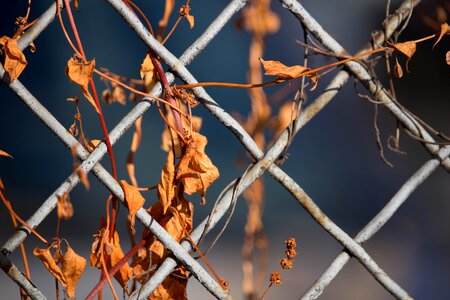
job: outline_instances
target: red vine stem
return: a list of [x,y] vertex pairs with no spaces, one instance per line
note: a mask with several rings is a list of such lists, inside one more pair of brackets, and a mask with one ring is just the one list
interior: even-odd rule
[[[93,93],[93,97],[98,110],[98,113],[108,152],[110,158],[113,178],[117,180],[117,170],[113,151],[107,128],[105,120],[102,111],[94,81],[91,77],[89,80],[89,84]],[[83,48],[81,40],[78,33],[74,18],[70,7],[69,0],[64,0],[65,5],[67,13],[72,29],[75,38],[80,52],[82,56],[83,61],[87,62],[86,56]],[[117,200],[114,196],[112,203],[112,214],[110,226],[110,240],[115,229],[115,219],[117,212],[117,207],[118,205]]]
[[[161,64],[157,58],[155,57],[153,53],[150,54],[151,60],[152,62],[156,71],[159,76],[161,84],[165,90],[165,94],[167,101],[176,107],[177,104],[175,100],[173,99],[172,94],[171,88],[163,69]],[[172,112],[174,116],[176,124],[179,134],[183,135],[184,131],[182,124],[181,117],[178,111],[172,108]],[[185,143],[182,140],[181,143]]]
[[145,246],[147,242],[145,236],[144,239],[143,239],[139,242],[127,253],[108,271],[107,276],[106,276],[100,280],[97,284],[91,291],[86,298],[86,300],[92,300],[96,295],[102,288],[103,286],[107,281],[107,277],[113,277],[127,261],[133,257],[139,250],[141,248]]

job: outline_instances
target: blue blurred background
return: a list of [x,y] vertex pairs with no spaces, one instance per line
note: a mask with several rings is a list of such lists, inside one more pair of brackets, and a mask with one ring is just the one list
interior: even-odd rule
[[[354,235],[379,211],[401,186],[430,156],[423,146],[402,133],[401,148],[408,155],[400,155],[385,149],[386,158],[396,166],[390,169],[380,158],[373,126],[374,105],[356,95],[364,88],[351,79],[334,100],[298,134],[288,152],[289,158],[283,167],[317,203],[329,217],[350,235]],[[418,299],[449,299],[448,283],[450,278],[450,187],[446,171],[439,169],[415,191],[392,219],[365,246],[368,252],[392,278]],[[0,148],[13,155],[14,159],[0,158],[0,173],[16,212],[26,220],[41,204],[72,172],[72,157],[69,151],[5,85],[0,84]],[[343,248],[321,228],[285,190],[269,176],[265,176],[266,188],[264,222],[269,241],[269,271],[278,269],[278,260],[283,256],[285,239],[296,237],[301,254],[295,259],[294,269],[283,274],[284,284],[271,289],[266,299],[295,299],[307,289]],[[105,1],[80,1],[80,12],[75,15],[78,27],[88,58],[96,58],[96,64],[124,76],[137,78],[146,47],[128,26]],[[445,64],[445,52],[449,50],[449,43],[445,41],[431,51],[432,42],[421,44],[410,64],[411,72],[395,82],[398,99],[403,105],[441,132],[450,132],[449,66]],[[79,95],[79,88],[70,82],[64,74],[65,65],[73,53],[64,38],[58,22],[54,22],[36,41],[37,52],[33,54],[26,50],[28,65],[19,79],[67,129],[72,124],[75,107],[65,99]],[[381,27],[385,12],[385,1],[317,1],[305,0],[304,6],[350,53],[354,53],[370,39],[370,32]],[[246,82],[250,34],[236,28],[236,16],[188,68],[198,81]],[[198,205],[200,199],[192,197],[196,209],[194,222],[199,222],[211,209],[214,201],[225,186],[244,171],[244,166],[236,163],[245,151],[236,138],[202,107],[198,106],[193,113],[203,117],[202,133],[208,137],[207,152],[221,172],[221,177],[208,190],[206,207]],[[87,257],[98,225],[98,216],[104,215],[104,204],[109,192],[90,174],[91,191],[79,186],[71,193],[76,215],[70,220],[62,223],[61,233],[76,251]],[[240,199],[228,229],[208,257],[218,273],[229,281],[232,293],[237,299],[241,298],[241,249],[247,208],[244,200]],[[158,182],[165,155],[159,146],[163,123],[156,110],[151,109],[144,115],[142,144],[136,155],[136,172],[140,186],[153,186]],[[392,298],[357,261],[352,260],[326,290],[322,299],[388,299]],[[304,50],[294,41],[302,38],[301,25],[275,0],[271,7],[279,14],[282,24],[279,32],[267,38],[264,59],[279,60],[288,65],[301,64]],[[165,46],[178,57],[199,36],[229,1],[207,1],[191,0],[191,14],[195,16],[195,26],[192,30],[183,21]],[[208,92],[227,111],[248,115],[250,103],[246,90],[222,88],[207,88]],[[400,41],[415,39],[434,33],[421,20],[421,15],[433,16],[437,2],[425,1],[417,9]],[[51,298],[54,294],[54,282],[30,251],[36,246],[42,246],[33,236],[25,241],[29,255],[33,282]],[[25,14],[27,1],[3,1],[0,12],[0,34],[11,36],[14,32],[14,19]],[[86,101],[80,101],[86,135],[91,139],[103,139],[98,118]],[[127,179],[125,163],[132,135],[130,131],[114,147],[120,178]],[[135,105],[129,101],[125,106],[102,104],[109,130]],[[163,11],[164,1],[136,1],[156,27]],[[78,286],[77,297],[82,299],[98,280],[99,272],[88,267]],[[383,144],[395,130],[396,120],[382,108],[379,118]],[[18,289],[5,274],[0,273],[1,299],[12,299],[18,297]],[[0,243],[4,243],[14,231],[6,209],[0,209]],[[38,231],[49,240],[54,234],[57,216],[54,212],[38,227]],[[193,278],[188,285],[188,294],[194,299],[212,298]],[[45,11],[52,1],[32,1],[31,20]],[[316,91],[307,96],[312,101],[333,77],[334,72],[322,78]],[[318,66],[334,61],[314,56],[310,65]],[[123,244],[127,244],[125,230],[125,210],[121,210]],[[146,207],[156,200],[156,193],[146,193]],[[18,250],[10,256],[18,266],[23,267]],[[283,101],[290,101],[288,96],[272,106],[275,113]],[[97,79],[97,87],[101,91],[105,85]],[[391,1],[394,10],[402,1]],[[109,160],[104,158],[103,165],[110,169]],[[266,90],[269,95],[275,94],[276,88]],[[387,82],[381,71],[380,78]]]

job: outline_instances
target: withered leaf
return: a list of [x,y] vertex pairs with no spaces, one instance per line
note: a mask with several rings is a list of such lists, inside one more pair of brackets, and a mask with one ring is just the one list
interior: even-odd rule
[[72,136],[77,137],[79,133],[79,130],[76,124],[74,123],[70,126],[69,131],[70,132]]
[[126,94],[124,90],[124,89],[117,85],[113,87],[112,96],[112,97],[111,101],[114,102],[120,103],[121,105],[125,105],[126,103]]
[[89,81],[92,76],[93,72],[95,68],[95,59],[85,63],[78,61],[72,57],[68,62],[65,70],[66,74],[70,79],[72,81],[77,84],[81,86],[88,87]]
[[287,66],[278,61],[271,60],[267,61],[259,57],[259,59],[264,69],[266,75],[276,76],[279,80],[287,80],[304,76],[308,76],[313,83],[313,87],[309,90],[313,90],[316,88],[318,81],[318,77],[316,73],[308,73],[312,69],[297,65],[291,66]]
[[92,139],[94,140],[90,140],[89,143],[88,148],[90,149],[87,149],[91,152],[103,141],[96,139]]
[[395,49],[408,57],[410,60],[415,53],[416,49],[416,43],[413,41],[408,41],[406,42],[393,44],[392,47]]
[[[112,246],[113,246],[113,249],[109,260],[107,264],[107,269],[109,269],[113,267],[119,260],[123,258],[124,254],[120,244],[119,236],[117,230],[114,234]],[[128,263],[125,263],[120,269],[114,276],[116,280],[120,283],[123,288],[131,277],[131,268],[130,268]]]
[[204,197],[207,189],[219,176],[219,172],[216,166],[213,165],[210,159],[205,153],[205,149],[207,142],[207,138],[199,133],[193,131],[191,137],[189,140],[185,151],[179,163],[176,178],[182,181],[184,188],[184,192],[190,195],[196,192],[199,192],[202,199],[201,205],[205,203],[205,199]]
[[190,13],[191,7],[188,5],[183,5],[180,9],[179,11],[180,15],[181,16],[186,18],[189,24],[191,29],[193,28],[195,23],[194,18],[194,16],[190,15]]
[[397,59],[396,60],[394,68],[394,73],[397,78],[402,78],[403,74],[403,72],[402,68]]
[[0,156],[4,156],[8,157],[13,158],[11,155],[6,152],[2,150],[0,150]]
[[288,127],[292,120],[296,118],[297,117],[298,109],[298,105],[293,106],[293,102],[287,102],[283,104],[279,110],[276,120],[275,133],[274,135],[277,137],[284,130]]
[[145,201],[144,197],[143,197],[136,186],[130,185],[124,180],[120,180],[120,184],[124,192],[125,200],[127,204],[129,211],[129,217],[131,225],[134,231],[135,215],[140,208],[144,205]]
[[4,64],[4,68],[6,72],[10,78],[11,82],[18,78],[27,65],[27,61],[25,56],[18,46],[17,40],[4,36],[0,39],[0,43],[3,47],[5,58]]
[[43,264],[48,271],[62,284],[64,288],[67,288],[68,284],[68,283],[64,275],[51,254],[49,249],[43,249],[35,248],[33,252],[33,255],[40,259]]
[[[185,236],[185,230],[189,233],[192,229],[193,213],[194,209],[193,204],[182,198],[178,200],[176,207],[172,206],[168,207],[168,213],[164,214],[161,202],[157,202],[152,205],[149,210],[149,214],[178,242]],[[163,244],[153,236],[149,244],[148,250],[152,254],[150,260],[154,264],[158,264],[167,257],[167,252]],[[149,231],[146,228],[143,233],[144,235]],[[143,265],[144,269],[149,266]]]
[[75,253],[71,247],[68,248],[61,261],[61,269],[64,276],[67,282],[67,293],[70,298],[75,298],[75,288],[78,281],[82,275],[84,271],[86,265],[86,261],[87,260]]
[[90,188],[90,185],[87,174],[81,167],[77,167],[75,171],[75,172],[78,176],[79,177],[81,182],[86,189],[87,190],[91,189]]
[[450,27],[447,23],[443,23],[442,25],[441,23],[441,28],[440,33],[437,40],[436,41],[433,46],[433,48],[440,42],[444,35],[449,35],[450,33]]
[[173,10],[175,4],[175,0],[166,0],[165,2],[165,6],[163,16],[161,20],[159,22],[159,27],[166,27],[170,16]]
[[261,1],[256,4],[252,3],[245,8],[242,14],[240,21],[240,25],[248,31],[258,35],[264,36],[268,33],[274,33],[278,31],[280,26],[280,20],[278,16],[270,8],[270,3],[267,1]]
[[[175,156],[178,157],[181,155],[181,150],[179,138],[175,131],[165,126],[161,138],[161,149],[166,152],[171,151],[175,148]],[[184,129],[190,132],[192,126],[192,130],[197,132],[200,131],[202,124],[202,118],[197,116],[191,116],[191,125],[186,118],[182,118],[182,123]],[[170,109],[167,115],[167,119],[170,124],[174,124],[175,120],[173,114]],[[186,112],[186,108],[182,105],[180,107],[183,112]],[[174,144],[172,148],[172,137]]]
[[90,103],[95,109],[99,113],[98,108],[92,96],[89,91],[88,87],[89,81],[92,76],[93,72],[95,68],[95,59],[85,63],[78,61],[72,57],[69,60],[66,67],[65,72],[69,79],[80,86],[83,94]]
[[167,157],[165,166],[161,172],[161,176],[160,181],[157,188],[158,192],[158,197],[163,207],[163,214],[166,214],[168,208],[171,204],[172,200],[175,195],[175,186],[174,182],[175,176],[174,155],[173,151],[169,151]]
[[158,81],[158,78],[157,73],[151,60],[150,53],[147,53],[141,66],[140,75],[142,80],[143,78],[144,82],[144,88],[146,92],[149,92]]
[[186,287],[188,282],[187,278],[171,275],[165,279],[147,299],[150,300],[188,300],[187,296]]
[[69,194],[65,193],[61,196],[57,195],[57,214],[59,219],[67,220],[71,218],[72,217],[74,212],[72,203],[70,202],[69,198]]

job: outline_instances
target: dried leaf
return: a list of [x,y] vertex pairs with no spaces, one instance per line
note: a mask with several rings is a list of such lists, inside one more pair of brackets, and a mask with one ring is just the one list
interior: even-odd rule
[[8,157],[13,158],[11,155],[6,152],[2,150],[0,150],[0,156],[4,156]]
[[124,90],[119,86],[117,85],[113,87],[112,96],[112,102],[116,102],[121,104],[124,105],[126,104],[126,94]]
[[71,57],[68,62],[65,70],[66,74],[70,79],[70,80],[79,85],[81,89],[83,94],[99,114],[99,111],[95,102],[89,91],[88,87],[89,81],[92,76],[93,72],[95,68],[95,59],[85,63],[84,62],[80,62]]
[[68,284],[68,283],[64,275],[51,254],[49,249],[43,249],[35,248],[32,254],[41,260],[47,270],[62,284],[64,288],[67,288]]
[[65,254],[62,258],[61,263],[61,269],[64,276],[67,282],[67,288],[66,286],[67,293],[70,298],[75,298],[75,288],[77,283],[84,271],[86,265],[86,261],[87,260],[75,253],[71,247],[68,248]]
[[76,124],[77,123],[74,123],[70,126],[69,131],[70,132],[72,136],[77,137],[79,133],[79,130]]
[[[174,206],[170,206],[166,214],[163,213],[163,207],[161,202],[157,202],[152,205],[148,211],[151,216],[178,242],[185,237],[185,232],[191,232],[192,228],[193,213],[194,209],[192,204],[183,198],[177,200],[179,201],[175,209]],[[152,236],[148,249],[152,255],[146,260],[147,264],[150,262],[153,264],[157,264],[162,262],[166,258],[168,254],[164,246],[156,237]],[[148,229],[145,229],[143,233],[144,237],[148,233]],[[144,264],[143,266],[146,270],[149,266]]]
[[276,76],[279,80],[287,80],[304,76],[308,76],[313,83],[313,87],[309,90],[314,90],[317,86],[318,81],[318,77],[316,73],[308,73],[312,69],[297,65],[291,66],[287,66],[278,61],[274,61],[272,60],[266,61],[261,58],[260,57],[260,61],[264,69],[266,75]]
[[124,192],[125,200],[127,204],[129,211],[129,217],[131,225],[131,227],[134,232],[135,215],[140,208],[144,205],[145,201],[143,197],[140,193],[137,187],[130,185],[124,180],[120,180],[120,184]]
[[110,104],[112,103],[111,94],[111,92],[109,88],[105,88],[107,89],[103,90],[102,95],[102,99],[105,103]]
[[269,33],[274,33],[278,31],[280,26],[280,20],[278,16],[270,8],[270,2],[266,0],[267,1],[259,1],[256,5],[252,3],[252,4],[247,6],[243,11],[242,16],[240,20],[240,24],[244,29],[257,35],[263,36]]
[[142,77],[140,78],[144,80],[144,88],[146,92],[149,92],[158,81],[158,78],[157,73],[151,60],[150,53],[147,53],[142,64],[141,65],[140,76]]
[[[175,156],[178,157],[181,155],[181,151],[180,142],[177,133],[173,130],[168,128],[168,126],[165,126],[164,130],[161,137],[161,149],[167,152],[172,151],[172,149],[175,149]],[[192,126],[192,130],[197,132],[200,131],[202,124],[202,118],[197,116],[192,116],[191,120]],[[183,128],[189,132],[191,131],[191,125],[184,117],[182,119]],[[167,118],[170,124],[174,124],[174,119],[173,114],[170,109],[167,115]],[[185,106],[179,106],[183,112],[187,112]],[[172,136],[174,140],[174,144],[172,148]]]
[[[283,104],[279,110],[276,120],[275,132],[274,136],[277,137],[284,130],[288,127],[292,120],[296,118],[298,111],[298,105],[293,106],[293,102],[287,102]],[[294,107],[294,112],[293,110]]]
[[406,42],[393,44],[392,47],[395,49],[408,57],[408,59],[411,59],[414,54],[416,50],[416,43],[413,41],[408,41]]
[[17,40],[4,36],[0,39],[0,43],[3,47],[5,59],[4,64],[4,68],[9,77],[11,82],[18,78],[27,65],[27,61],[25,56],[18,46]]
[[94,236],[94,242],[92,243],[90,257],[90,263],[92,267],[95,267],[100,269],[102,267],[101,258],[100,259],[101,253],[101,249],[102,237],[107,235],[108,231],[106,227],[106,223],[105,219],[101,216],[99,227],[97,232]]
[[90,185],[87,174],[81,167],[77,167],[75,171],[75,172],[78,176],[79,177],[81,182],[86,189],[87,190],[91,189],[90,188]]
[[443,23],[442,25],[441,23],[441,28],[439,36],[432,48],[433,48],[440,42],[444,35],[449,35],[450,33],[450,27],[447,23]]
[[132,185],[137,187],[138,183],[135,175],[135,171],[134,156],[140,144],[142,136],[142,116],[135,121],[135,129],[133,133],[132,141],[131,143],[130,150],[127,156],[126,166],[127,172],[130,178]]
[[449,50],[446,54],[446,62],[449,66],[450,64],[450,52]]
[[89,142],[89,146],[88,148],[90,149],[88,149],[91,153],[101,142],[102,144],[102,141],[97,139],[92,139],[94,140],[90,140]]
[[184,188],[184,192],[190,195],[196,192],[199,192],[202,199],[201,205],[205,203],[204,197],[207,189],[219,176],[219,171],[213,164],[205,152],[205,147],[207,143],[207,138],[204,136],[196,132],[192,132],[191,138],[189,140],[185,152],[180,160],[176,178],[182,181]]
[[186,286],[188,281],[187,278],[171,275],[165,279],[147,299],[150,300],[187,300]]
[[[119,236],[117,232],[117,230],[114,234],[112,246],[113,246],[113,249],[107,264],[107,269],[111,269],[119,260],[123,258],[124,254],[120,244]],[[131,277],[131,268],[130,268],[128,263],[125,263],[120,269],[114,276],[116,280],[120,283],[123,288]]]
[[175,186],[174,182],[175,176],[174,155],[173,151],[169,151],[167,157],[165,166],[161,172],[161,176],[160,181],[157,188],[158,192],[158,197],[163,207],[163,214],[166,214],[168,208],[171,204],[172,200],[175,195]]
[[71,218],[72,217],[74,212],[72,203],[70,202],[69,198],[69,194],[65,193],[61,196],[57,195],[57,214],[59,219],[67,220]]
[[403,72],[402,68],[397,59],[396,60],[394,68],[394,73],[397,78],[402,78],[403,74]]
[[179,11],[181,17],[185,17],[189,23],[191,30],[194,26],[194,16],[190,15],[190,13],[191,7],[188,5],[183,5],[179,10]]
[[165,2],[165,6],[164,13],[162,18],[159,22],[159,27],[166,27],[170,16],[173,10],[175,4],[175,0],[166,0]]
[[80,62],[71,57],[68,62],[65,71],[67,76],[75,83],[79,85],[87,88],[89,81],[92,76],[93,72],[95,68],[95,59],[85,63],[84,62]]

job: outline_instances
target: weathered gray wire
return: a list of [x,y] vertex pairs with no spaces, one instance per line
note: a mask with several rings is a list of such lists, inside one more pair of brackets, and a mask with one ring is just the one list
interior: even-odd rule
[[47,299],[40,290],[35,287],[26,277],[10,260],[3,252],[0,252],[0,267],[18,286],[24,290],[31,299],[36,300],[43,300]]
[[[258,162],[258,163],[256,166],[255,164],[256,169],[254,170],[260,170],[257,172],[261,172],[257,177],[261,175],[265,168],[266,168],[269,166],[271,159],[270,161],[269,156],[270,152],[273,156],[272,155],[272,159],[276,159],[274,158],[278,157],[273,154],[276,153],[276,150],[281,151],[281,150],[274,148],[270,150],[262,161]],[[195,43],[190,47],[196,49],[197,48],[197,44]],[[234,1],[243,3],[246,1]],[[212,105],[216,104],[213,100]],[[181,59],[180,57],[180,61],[183,61],[182,57]],[[212,39],[213,37],[214,36],[209,37]],[[262,153],[261,151],[261,155],[262,157]],[[256,167],[258,165],[260,166],[258,167]],[[259,173],[255,173],[253,174],[257,174]],[[240,134],[240,132],[237,133]],[[208,100],[210,99],[205,99]]]
[[[438,152],[440,147],[434,143],[435,141],[425,128],[406,111],[397,105],[395,101],[377,79],[370,75],[363,65],[355,61],[351,61],[344,64],[352,74],[361,81],[361,82],[375,98],[382,102],[386,107],[410,132],[426,141],[424,145],[429,152],[434,155]],[[314,19],[300,3],[294,0],[279,0],[283,5],[292,12],[322,45],[326,47],[330,51],[337,56],[348,55],[348,52]],[[446,159],[442,165],[448,171],[450,171],[450,159]],[[418,0],[414,0],[410,3],[412,4]]]
[[[426,180],[450,154],[450,147],[446,146],[437,153],[438,158],[433,158],[429,160],[408,179],[398,191],[377,215],[359,232],[355,238],[355,241],[359,243],[363,243],[369,239],[386,223],[413,192],[416,188]],[[308,300],[317,299],[331,282],[343,268],[350,259],[350,255],[345,251],[342,251],[316,281],[301,298],[303,300]]]
[[[303,190],[297,183],[279,168],[272,164],[268,169],[269,173],[289,191],[317,222],[338,241],[348,249],[369,271],[387,290],[399,298],[406,299],[409,297],[407,292],[405,291],[381,269],[365,250],[340,228],[329,219]],[[107,0],[127,22],[150,49],[152,49],[181,79],[187,83],[192,84],[197,82],[190,72],[186,68],[174,55],[163,46],[151,35],[140,21],[128,8],[121,0]],[[263,154],[254,141],[236,120],[220,107],[206,92],[202,87],[192,89],[197,97],[207,109],[223,123],[227,128],[231,130],[252,156],[258,160],[262,158]]]
[[[81,158],[85,159],[88,154],[57,120],[22,86],[17,90],[13,84],[11,87],[52,131],[68,146],[71,147],[78,145],[77,150],[78,154]],[[212,39],[228,21],[235,12],[239,10],[243,6],[245,1],[237,1],[235,0],[228,5],[196,42],[184,54],[180,59],[184,60],[186,63],[190,63],[193,59]],[[94,172],[99,178],[119,199],[123,200],[123,191],[117,183],[105,169],[98,164],[94,168]],[[228,297],[223,294],[222,290],[213,279],[208,276],[202,275],[202,270],[193,271],[194,275],[202,276],[206,280],[200,280],[201,283],[212,289],[215,295],[221,298]],[[137,118],[145,112],[149,105],[144,102],[142,102],[134,108],[135,113],[131,113],[120,122],[120,124],[126,123],[129,128]],[[5,251],[11,251],[20,244],[26,236],[25,232],[20,231],[4,245]],[[145,218],[146,211],[143,217],[143,223],[152,224],[151,219]],[[27,38],[30,43],[42,30],[35,32],[34,36]],[[151,92],[160,94],[161,90],[160,85]],[[45,211],[49,208],[47,200],[45,203]],[[27,43],[22,43],[22,49],[26,47]],[[172,251],[170,245],[165,246]],[[0,78],[4,77],[2,72]],[[184,260],[189,260],[190,256]],[[139,212],[137,216],[139,220]],[[33,220],[29,223],[33,224]],[[180,255],[185,255],[181,252]]]

